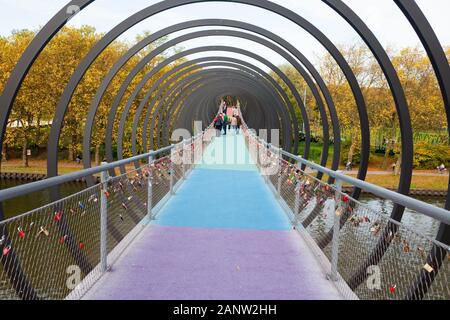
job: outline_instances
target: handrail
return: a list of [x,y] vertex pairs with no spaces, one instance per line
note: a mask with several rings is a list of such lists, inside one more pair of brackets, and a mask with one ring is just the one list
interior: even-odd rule
[[[392,201],[395,203],[416,211],[446,224],[450,225],[450,211],[443,209],[413,198],[378,186],[343,174],[324,167],[315,163],[304,159],[300,156],[294,155],[281,149],[280,152],[284,155],[311,168],[326,174],[333,178],[349,183],[352,185],[367,191],[375,195]],[[274,147],[271,144],[257,137],[253,130],[247,128],[249,133],[255,138],[260,141],[263,145],[277,151],[279,149]]]
[[[134,162],[145,159],[146,160],[151,156],[153,157],[165,152],[170,151],[178,145],[183,143],[184,141],[182,142],[162,148],[158,150],[121,160],[109,163],[106,163],[100,166],[81,170],[80,171],[49,178],[39,181],[33,182],[2,190],[0,190],[0,202],[18,197],[24,195],[42,190],[69,182],[109,170]],[[205,131],[204,131],[186,141],[191,141],[196,139],[200,136],[203,135]]]

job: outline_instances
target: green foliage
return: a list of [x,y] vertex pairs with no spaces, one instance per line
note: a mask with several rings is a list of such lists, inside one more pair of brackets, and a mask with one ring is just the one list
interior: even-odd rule
[[413,162],[414,168],[429,169],[434,169],[442,163],[444,163],[448,167],[450,163],[450,149],[448,145],[440,144],[442,145],[435,145],[424,141],[416,144],[415,149]]
[[[341,149],[340,160],[341,164],[346,165],[348,160],[348,155],[351,145],[351,140],[346,140],[341,142]],[[354,150],[353,155],[352,163],[355,165],[359,164],[361,159],[361,149],[359,144],[357,144]]]

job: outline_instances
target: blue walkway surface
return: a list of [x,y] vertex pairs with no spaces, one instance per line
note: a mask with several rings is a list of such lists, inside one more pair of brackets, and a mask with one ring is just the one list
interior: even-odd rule
[[174,300],[201,299],[239,300],[278,299],[340,299],[341,297],[333,283],[327,280],[314,255],[296,231],[292,229],[284,212],[258,172],[246,149],[243,136],[218,137],[204,153],[203,163],[197,166],[177,192],[162,209],[155,220],[145,228],[113,266],[111,271],[101,278],[84,298],[89,299],[170,299]]
[[[157,218],[155,223],[164,226],[177,226],[211,228],[231,228],[254,229],[287,230],[291,228],[288,220],[281,208],[273,199],[273,195],[256,170],[246,171],[220,170],[199,169],[194,171],[178,192],[166,206],[163,212]],[[209,186],[200,192],[199,189]]]

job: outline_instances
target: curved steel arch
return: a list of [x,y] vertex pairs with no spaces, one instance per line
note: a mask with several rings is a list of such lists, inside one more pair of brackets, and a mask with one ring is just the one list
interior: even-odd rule
[[[244,61],[232,58],[223,58],[222,60],[232,61],[233,62],[238,63],[247,67],[248,68],[252,67],[256,71],[261,74],[272,83],[273,86],[277,88],[277,89],[283,97],[286,102],[287,100],[287,103],[291,103],[290,102],[288,98],[282,89],[276,81],[272,79],[269,75],[262,70]],[[203,59],[194,60],[191,62],[186,63],[186,65],[189,65],[203,60],[207,60],[207,58],[201,58]],[[143,99],[141,103],[144,105],[147,103],[147,97]],[[160,89],[161,92],[165,89]],[[152,107],[152,103],[150,103],[151,108]],[[150,89],[148,93],[150,93]],[[158,94],[156,94],[157,98]],[[216,60],[216,58],[213,59]],[[166,86],[168,85],[167,83]]]
[[[149,90],[146,97],[142,100],[138,110],[135,115],[135,119],[134,123],[136,124],[138,122],[137,120],[140,115],[142,111],[144,106],[146,105],[146,99],[150,98],[149,97],[149,95],[153,89],[159,85],[159,83],[155,83],[152,89]],[[136,128],[134,125],[133,141],[135,141],[136,132]],[[202,59],[193,60],[196,62],[201,61],[206,59],[204,58]],[[183,65],[183,66],[192,64],[192,62],[188,62],[184,64]],[[158,96],[157,94],[153,99],[152,103],[155,101]],[[162,80],[164,79],[159,79]]]
[[[238,65],[230,63],[220,62],[213,62],[203,65],[199,65],[200,67],[219,66],[242,68],[242,71],[246,71],[246,72],[250,73],[251,70],[248,69]],[[162,124],[162,120],[166,117],[166,114],[172,114],[171,112],[173,104],[168,103],[170,104],[167,104],[166,112],[162,115],[163,116],[158,118],[158,123],[156,127],[156,131],[158,132],[158,128],[162,129],[161,128]],[[160,142],[162,144],[160,145],[169,144],[168,137],[168,131],[167,133],[169,121],[164,122],[164,127],[162,131],[163,133],[162,137],[164,140]],[[275,87],[286,103],[290,103],[288,98],[284,92],[279,86],[275,86]],[[262,76],[267,79],[266,76],[269,76],[266,74]],[[152,121],[153,121],[157,119],[153,118]],[[269,82],[273,82],[271,81],[269,80]]]
[[[102,84],[97,93],[93,103],[87,120],[88,124],[92,123],[95,112],[92,108],[97,108],[100,101],[110,82],[114,76],[119,70],[131,57],[131,56],[156,39],[173,32],[199,26],[210,26],[215,25],[239,28],[254,32],[264,36],[279,44],[305,65],[318,83],[327,102],[333,126],[333,134],[335,138],[335,150],[333,158],[332,169],[337,169],[339,163],[340,147],[340,135],[338,119],[334,104],[327,88],[317,71],[307,58],[299,52],[296,48],[280,37],[262,28],[249,24],[238,21],[217,19],[207,19],[203,20],[198,20],[181,23],[167,28],[156,33],[141,41],[127,52],[115,65],[111,70],[107,77],[103,80]],[[322,99],[310,77],[303,68],[294,59],[294,62],[290,61],[296,68],[298,72],[302,75],[313,94],[316,101],[321,110],[323,107]],[[86,163],[90,165],[90,153],[85,152],[84,157]],[[307,149],[309,149],[309,129],[306,130]],[[85,132],[85,137],[90,137],[91,133],[87,125]],[[264,45],[274,48],[273,44],[266,41]],[[329,149],[324,145],[323,149],[326,153]],[[83,150],[88,149],[85,143]],[[290,56],[283,55],[289,60]],[[253,35],[248,34],[247,38]],[[249,39],[254,41],[254,37]],[[323,140],[328,141],[328,139]]]
[[[48,147],[50,157],[48,160],[48,175],[53,176],[57,174],[57,160],[54,156],[56,155],[60,132],[62,127],[62,122],[72,96],[78,84],[92,63],[106,48],[111,42],[133,26],[147,18],[166,10],[187,4],[214,1],[219,0],[167,0],[151,6],[136,13],[125,20],[110,31],[100,40],[82,61],[72,76],[62,96],[57,108],[56,113],[50,135]],[[283,7],[265,0],[230,0],[234,2],[245,4],[262,8],[280,15],[292,21],[309,33],[322,44],[336,61],[342,70],[352,90],[357,106],[363,131],[361,148],[362,152],[361,165],[358,174],[358,178],[364,179],[367,171],[370,139],[370,133],[368,127],[368,118],[366,110],[364,98],[357,82],[356,78],[348,64],[339,51],[329,39],[318,29],[308,21],[297,14]],[[358,197],[360,190],[354,189],[353,196]]]
[[[264,36],[279,44],[285,48],[307,67],[308,71],[310,71],[320,87],[329,107],[330,113],[333,123],[333,133],[336,141],[335,146],[335,150],[332,168],[337,167],[339,161],[340,139],[339,125],[335,108],[331,97],[326,86],[318,73],[313,66],[297,49],[281,38],[274,34],[262,28],[238,21],[217,19],[206,19],[204,20],[198,20],[181,23],[167,28],[156,33],[141,41],[128,51],[114,66],[102,82],[93,101],[87,120],[88,126],[85,128],[90,128],[90,124],[94,121],[95,112],[101,99],[109,84],[120,69],[130,58],[140,50],[153,41],[169,33],[189,28],[200,26],[210,26],[214,25],[225,26],[231,26],[236,28],[240,28],[254,32]],[[316,93],[315,87],[309,76],[301,66],[297,66],[297,70],[302,74],[311,90],[320,108],[322,101],[320,95]],[[83,158],[86,160],[87,165],[90,165],[90,153],[85,153]],[[306,134],[307,145],[309,146],[309,130],[305,130]],[[90,137],[91,131],[87,129],[85,131],[85,137]],[[87,144],[85,139],[83,150],[88,150]]]
[[[257,108],[256,112],[252,112],[252,117],[248,120],[253,122],[253,128],[267,128],[267,122],[265,112],[265,108],[261,106],[259,99],[260,95],[251,94],[250,92],[246,93],[242,87],[232,83],[228,84],[221,79],[219,80],[216,79],[214,83],[210,82],[208,78],[206,78],[201,86],[192,89],[190,95],[189,93],[188,98],[184,104],[187,105],[192,104],[199,107],[196,108],[197,114],[204,104],[205,105],[204,101],[208,101],[206,105],[211,106],[211,110],[203,110],[204,119],[212,120],[207,116],[214,113],[214,106],[218,105],[217,99],[225,92],[229,92],[226,94],[234,95],[238,95],[241,99],[242,97],[246,100],[252,100],[252,109]],[[183,111],[185,114],[190,106],[186,106],[180,110],[182,111],[176,115],[177,119],[181,117],[184,119],[183,124],[188,125],[192,122],[186,117],[183,118]],[[269,125],[270,128],[280,128],[273,125]],[[269,117],[269,121],[274,121],[273,117]]]
[[[229,67],[242,68],[239,64],[223,62],[221,61],[219,62],[212,62],[207,64],[203,64],[199,65],[200,67],[213,66],[224,66]],[[156,132],[161,127],[162,123],[162,121],[167,114],[171,115],[172,114],[171,110],[172,110],[174,104],[173,104],[168,103],[167,106],[166,111],[162,117],[158,119],[158,124],[156,128]],[[167,121],[165,121],[164,124],[163,134],[162,137],[164,140],[161,145],[168,144],[169,144],[168,125],[171,124]],[[288,97],[286,95],[280,86],[275,82],[274,84],[277,90],[278,91],[279,91],[282,96],[284,101],[289,101]],[[263,73],[263,77],[267,79],[267,77],[270,75]],[[250,70],[243,68],[243,70],[248,72]],[[263,72],[262,70],[255,70],[258,72],[262,71]],[[268,79],[269,81],[273,83],[272,80]],[[236,59],[228,59],[232,61]]]
[[[148,55],[136,66],[123,83],[115,99],[109,114],[108,119],[106,138],[107,159],[112,159],[112,154],[107,152],[112,151],[112,140],[111,140],[113,128],[113,123],[119,104],[122,99],[122,97],[132,80],[151,58],[162,52],[173,45],[188,39],[189,39],[195,35],[191,34],[189,35],[185,35],[170,41],[154,50]],[[152,70],[149,74],[145,75],[138,86],[139,90],[134,90],[128,101],[127,105],[130,105],[131,101],[136,97],[139,91],[151,77],[156,73]],[[181,57],[198,52],[195,50],[188,50],[181,54],[177,54],[165,60],[167,64],[174,61],[179,57]],[[253,56],[254,59],[266,62],[270,64],[268,61],[250,52],[235,48],[233,50],[241,50],[242,55],[245,51],[246,55]],[[295,119],[295,113],[291,107],[290,110],[291,114]],[[197,35],[204,35],[204,32],[194,33]],[[307,116],[305,109],[302,114]],[[300,99],[300,106],[304,106],[303,105]],[[215,51],[220,51],[225,48],[222,48]]]
[[[207,51],[227,51],[242,54],[250,57],[263,63],[267,65],[279,75],[283,79],[293,92],[295,96],[296,89],[290,81],[276,66],[272,64],[267,60],[251,52],[241,49],[232,47],[224,46],[213,46]],[[143,88],[146,83],[156,72],[151,71],[150,73],[144,76],[144,77],[133,92],[127,101],[126,110],[128,110],[139,91]],[[207,36],[211,35],[220,34],[217,30],[208,30],[206,31],[201,31],[186,35],[177,39],[174,39],[171,44],[188,38],[202,36]],[[111,149],[111,142],[112,124],[111,122],[114,116],[110,116],[108,120],[109,121],[107,135],[107,143],[106,141],[107,149]],[[298,105],[304,107],[300,97],[297,92]],[[291,115],[295,118],[295,113],[291,105],[289,107]],[[116,110],[114,105],[110,113],[112,115]],[[225,33],[229,32],[226,29],[224,32]],[[150,56],[154,56],[156,54],[150,54]],[[304,110],[304,114],[306,115],[306,110]],[[162,48],[167,48],[167,45]],[[298,128],[297,125],[293,127]],[[194,52],[194,50],[188,52]],[[119,97],[117,100],[121,100]],[[169,60],[173,61],[174,59]]]
[[[136,145],[137,137],[136,139],[137,133],[137,128],[140,116],[149,98],[153,91],[169,78],[183,69],[193,65],[197,63],[202,63],[200,62],[219,60],[225,59],[227,58],[218,56],[216,57],[210,57],[200,58],[193,60],[188,61],[177,66],[168,72],[162,77],[157,80],[147,92],[146,96],[142,100],[134,116],[132,132],[132,151],[133,155],[137,155],[137,149]],[[158,65],[155,69],[159,69],[162,65]]]
[[[147,92],[146,96],[142,99],[140,107],[145,106],[147,103],[150,96],[153,92],[154,88],[158,87],[160,83],[164,82],[166,78],[179,70],[184,68],[188,66],[195,65],[192,67],[184,70],[176,75],[172,80],[165,83],[158,91],[150,104],[150,109],[153,108],[153,104],[160,95],[160,91],[165,91],[172,83],[173,80],[199,67],[201,65],[195,66],[196,63],[203,61],[208,61],[208,58],[202,58],[190,61],[189,61],[178,66],[173,69],[173,70],[163,77],[160,78]],[[118,144],[120,147],[121,143],[121,133],[124,127],[124,123],[126,119],[129,108],[126,108],[122,114],[121,124],[120,124]],[[141,107],[135,115],[133,129],[133,141],[136,135],[136,126],[138,122],[138,118],[142,109]],[[287,96],[278,84],[272,79],[272,83],[276,88],[278,85],[278,90],[280,94],[284,96],[284,100],[290,103]],[[237,62],[241,62],[246,63],[242,61],[237,59],[229,59]],[[263,72],[262,70],[258,69],[257,72]],[[131,104],[127,105],[131,107]],[[265,76],[268,77],[267,73]]]
[[[223,75],[228,75],[233,74],[234,78],[241,80],[242,76],[249,80],[254,82],[257,81],[263,83],[263,87],[270,88],[268,84],[264,84],[265,80],[262,78],[259,79],[251,78],[241,71],[236,70],[228,71],[224,69],[213,69],[209,70],[206,70],[198,72],[182,80],[181,87],[185,83],[191,80],[192,78],[201,77],[203,73],[208,74],[212,74],[216,77],[223,77]],[[273,101],[279,104],[282,103],[281,97],[275,94],[270,95],[276,100]],[[287,126],[286,119],[287,114],[279,116],[281,117],[284,128],[286,124]],[[284,130],[284,140],[288,139],[290,135],[286,127]],[[150,132],[152,132],[153,127],[156,117],[154,115],[150,128]],[[157,113],[162,105],[162,99],[155,110]],[[289,141],[285,142],[288,147],[289,145]],[[224,81],[227,79],[218,79]],[[200,78],[199,81],[205,80]],[[173,91],[171,90],[168,94],[169,94]],[[266,97],[268,98],[271,96],[269,95]],[[152,143],[149,144],[152,146]]]
[[[11,76],[0,99],[0,105],[5,106],[0,112],[0,123],[1,127],[0,142],[3,142],[4,134],[8,117],[20,86],[34,61],[42,49],[65,23],[70,18],[67,14],[66,6],[46,24],[26,50],[19,63],[13,71]],[[418,7],[413,1],[395,0],[415,29],[422,41],[426,45],[427,52],[431,59],[440,84],[446,106],[447,118],[448,123],[450,119],[449,110],[449,74],[448,62],[443,62],[441,53],[442,49],[427,21]],[[152,8],[157,11],[192,3],[209,2],[215,1],[222,2],[219,0],[197,0],[185,1],[169,0],[164,2],[166,5],[157,6],[160,4],[147,8]],[[263,8],[272,11],[269,7],[271,2],[264,0],[255,1],[253,0],[242,1],[234,0],[229,0],[232,2],[243,3]],[[290,18],[295,17],[301,21],[301,17],[290,11],[277,5],[274,5],[274,12],[296,22]],[[67,5],[78,5],[82,10],[95,0],[79,0],[77,1],[72,1]],[[449,231],[448,226],[441,225],[438,238],[449,240]],[[447,198],[446,208],[450,208],[450,194]],[[138,14],[133,16],[135,20],[140,19]],[[325,1],[328,3],[340,3],[337,1]],[[314,30],[314,26],[305,25],[312,30]],[[117,27],[126,27],[123,22]],[[4,217],[0,209],[0,218]],[[109,32],[107,36],[112,36]],[[354,96],[358,102],[358,97]],[[0,143],[1,148],[4,143]]]
[[[394,0],[397,5],[409,21],[422,43],[428,55],[436,75],[440,88],[447,119],[447,128],[450,136],[450,67],[444,51],[433,29],[423,13],[414,1]],[[442,265],[442,261],[446,258],[446,252],[434,245],[427,258],[428,263],[435,262],[434,271],[429,273],[422,270],[414,284],[406,295],[406,299],[423,298],[437,275]],[[450,245],[450,226],[441,222],[436,239],[438,241]],[[450,182],[449,177],[445,209],[450,210]]]
[[[237,86],[231,77],[225,78],[212,76],[200,78],[199,85],[192,88],[186,88],[190,91],[181,96],[170,104],[169,108],[175,108],[174,122],[178,122],[180,117],[187,126],[192,125],[192,120],[197,119],[194,113],[198,114],[201,110],[205,124],[213,120],[210,118],[216,111],[218,103],[216,103],[219,97],[222,97],[224,92],[229,92],[226,94],[237,96],[241,99],[245,94],[241,86]],[[253,120],[258,119],[258,124],[253,128],[268,128],[279,129],[280,127],[275,125],[271,125],[269,121],[275,121],[274,117],[267,116],[267,110],[272,111],[270,108],[264,108],[271,101],[265,100],[261,103],[257,97],[262,98],[261,93],[255,92],[251,87],[246,86],[248,94],[252,94],[254,104],[252,107]],[[163,135],[164,139],[168,137]],[[205,122],[205,119],[210,120]]]

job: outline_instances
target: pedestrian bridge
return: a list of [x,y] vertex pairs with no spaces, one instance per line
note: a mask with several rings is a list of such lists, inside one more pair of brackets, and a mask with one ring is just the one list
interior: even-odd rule
[[[216,139],[206,148],[204,157],[181,184],[169,201],[156,213],[153,221],[144,220],[145,227],[112,267],[86,294],[85,299],[184,299],[217,299],[221,300],[248,299],[343,299],[334,284],[326,279],[326,269],[322,268],[315,255],[301,235],[293,228],[288,217],[258,170],[256,163],[251,159],[242,135],[229,135]],[[223,164],[217,164],[216,156],[223,159]]]
[[[445,209],[409,197],[413,172],[414,138],[407,96],[391,59],[379,40],[359,15],[341,0],[314,1],[318,12],[334,15],[367,46],[380,68],[388,86],[400,132],[399,184],[396,193],[366,182],[371,146],[369,114],[364,89],[349,63],[333,41],[300,11],[266,0],[164,0],[145,7],[119,22],[96,42],[55,92],[62,92],[49,119],[51,125],[47,143],[47,179],[0,191],[0,299],[385,299],[450,299],[450,195],[447,191]],[[188,19],[147,34],[125,50],[100,78],[97,86],[89,81],[89,92],[81,92],[82,99],[74,99],[82,82],[111,44],[143,21],[174,9],[217,2],[234,3],[251,10],[262,10],[290,24],[298,32],[303,32],[330,55],[351,95],[345,99],[353,108],[360,145],[360,159],[356,179],[338,171],[342,156],[341,135],[343,127],[338,116],[339,106],[321,73],[305,55],[302,41],[289,41],[276,32],[248,22],[220,18]],[[5,81],[0,97],[0,150],[4,147],[8,126],[17,119],[13,110],[22,89],[33,91],[33,86],[23,84],[43,52],[73,16],[90,9],[95,0],[70,0],[40,30],[26,48]],[[419,5],[412,0],[395,0],[393,4],[422,44],[436,76],[446,114],[446,128],[450,127],[450,67],[442,45]],[[64,128],[67,113],[73,101],[83,129],[82,146],[84,169],[73,174],[57,175]],[[180,44],[209,37],[224,37],[251,42],[283,58],[299,76],[314,105],[306,105],[297,81],[267,58],[241,45],[207,45],[178,50]],[[209,125],[217,113],[217,106],[226,96],[242,103],[239,113],[246,122],[240,135],[212,138],[215,134]],[[36,192],[49,192],[51,201],[42,207],[5,220],[4,202]],[[319,165],[310,161],[313,122],[317,123],[323,143]],[[360,199],[361,189],[384,201],[392,208],[388,214],[369,206]],[[438,230],[430,234],[403,220],[403,215],[426,217]],[[86,184],[76,194],[61,194],[62,185],[85,178]],[[102,166],[92,167],[91,152],[103,146],[106,161]],[[274,130],[281,133],[280,139],[262,138],[260,130]],[[178,127],[188,132],[182,141],[170,138]],[[305,141],[300,149],[300,135]],[[199,120],[202,128],[194,127]]]
[[[422,272],[431,273],[439,265],[427,257],[427,252],[438,252],[442,258],[439,273],[424,294],[424,299],[448,299],[449,247],[428,236],[371,208],[342,192],[342,183],[350,183],[445,223],[450,218],[445,210],[327,169],[277,148],[258,137],[245,124],[242,133],[217,136],[214,129],[209,128],[192,138],[156,151],[83,171],[3,190],[0,194],[3,200],[90,174],[101,173],[100,183],[41,208],[1,222],[3,250],[0,289],[1,299],[17,299],[19,293],[26,299],[170,299],[268,300],[345,299],[403,299],[414,292]],[[110,175],[111,170],[135,161],[137,168],[119,175]],[[335,183],[328,183],[317,178],[317,174],[328,175]],[[14,274],[22,277],[20,283],[8,278]]]

